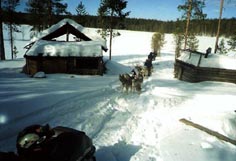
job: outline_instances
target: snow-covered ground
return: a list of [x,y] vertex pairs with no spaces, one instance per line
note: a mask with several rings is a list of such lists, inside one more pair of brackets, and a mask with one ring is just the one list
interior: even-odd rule
[[[236,155],[236,146],[217,139],[217,138],[199,130],[181,123],[179,119],[184,118],[207,127],[233,139],[236,140],[236,85],[231,83],[213,82],[187,83],[173,78],[174,50],[173,38],[171,34],[164,35],[166,43],[161,53],[161,57],[154,61],[154,71],[151,77],[144,80],[141,94],[122,92],[118,78],[118,73],[130,72],[135,65],[143,63],[151,50],[150,46],[152,33],[147,32],[121,31],[121,36],[114,39],[112,61],[107,61],[108,72],[103,76],[85,76],[66,74],[47,74],[47,78],[41,79],[31,78],[21,72],[24,61],[23,57],[24,51],[22,47],[29,42],[29,36],[25,35],[25,41],[21,41],[22,35],[18,34],[16,44],[19,51],[18,59],[14,60],[0,61],[0,151],[15,151],[15,142],[17,133],[27,125],[49,123],[52,127],[60,125],[67,126],[84,131],[92,138],[97,149],[96,154],[97,161],[212,161],[235,161]],[[209,46],[213,47],[215,39],[210,37],[198,37],[200,41],[199,51],[204,52]],[[7,57],[10,59],[8,41],[5,41]],[[109,53],[104,53],[106,59]]]

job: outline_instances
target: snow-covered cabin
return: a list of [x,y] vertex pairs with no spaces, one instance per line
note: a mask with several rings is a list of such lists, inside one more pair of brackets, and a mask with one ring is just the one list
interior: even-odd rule
[[103,69],[103,51],[107,51],[106,41],[99,36],[96,32],[92,33],[91,29],[85,28],[71,19],[64,19],[56,24],[45,30],[32,42],[25,47],[28,49],[25,54],[26,64],[24,68],[24,72],[31,75],[35,74],[37,72],[42,71],[46,73],[66,73],[81,74],[102,75],[104,70]]
[[188,50],[184,50],[182,51],[181,52],[181,56],[176,59],[175,64],[175,77],[181,80],[189,82],[213,81],[227,82],[236,83],[236,58],[224,55],[214,54],[212,53],[206,57],[205,58],[205,53],[203,53],[195,51]]

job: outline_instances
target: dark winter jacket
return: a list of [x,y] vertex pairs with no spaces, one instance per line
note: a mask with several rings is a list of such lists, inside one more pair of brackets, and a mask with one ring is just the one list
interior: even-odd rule
[[146,67],[150,69],[151,67],[152,69],[152,61],[149,59],[147,59],[144,64]]
[[0,152],[0,161],[20,161],[20,158],[13,152]]

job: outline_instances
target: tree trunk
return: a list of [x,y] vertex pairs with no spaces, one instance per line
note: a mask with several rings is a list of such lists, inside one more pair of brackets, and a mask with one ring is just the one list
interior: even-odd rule
[[110,32],[109,30],[110,34],[109,32],[110,38],[109,43],[110,41],[109,48],[110,46],[109,55],[109,60],[111,60],[112,47],[112,43],[113,29],[113,19],[114,11],[111,12],[110,23]]
[[69,37],[70,31],[69,33],[69,28],[67,26],[66,31],[66,39],[67,43],[69,41]]
[[2,11],[1,0],[0,1],[0,60],[5,60],[6,59],[5,56],[4,41],[3,37],[3,33],[2,18]]
[[224,0],[221,0],[220,9],[220,13],[219,17],[218,26],[216,37],[215,48],[214,53],[216,53],[218,48],[219,35],[220,31],[221,22],[222,12],[223,8]]
[[9,33],[10,39],[11,53],[11,57],[13,61],[14,56],[13,49],[14,44],[13,29],[13,24],[14,26],[13,21],[13,11],[11,10],[9,10],[10,14],[9,20],[10,18],[9,25],[9,31],[10,29]]
[[187,45],[188,31],[189,25],[191,16],[192,4],[192,0],[188,0],[189,5],[188,9],[187,18],[186,28],[185,33],[185,37],[184,48],[185,50]]
[[48,3],[48,23],[46,24],[47,26],[45,27],[48,27],[52,25],[52,5],[53,5],[51,0],[49,0]]
[[13,26],[12,25],[14,24],[10,23],[9,25],[10,29],[10,34],[9,32],[10,36],[10,41],[11,51],[11,55],[12,61],[14,59],[13,46],[14,42],[13,35]]
[[109,43],[110,41],[109,48],[110,46],[109,55],[109,60],[111,60],[111,56],[112,48],[112,37],[113,31],[114,30],[110,29],[110,38]]

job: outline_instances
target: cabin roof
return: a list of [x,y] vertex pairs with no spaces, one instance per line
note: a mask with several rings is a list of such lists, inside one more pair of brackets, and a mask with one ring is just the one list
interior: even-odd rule
[[84,34],[86,33],[83,33],[83,31],[81,31],[76,28],[72,25],[67,22],[67,23],[53,31],[51,31],[51,32],[47,34],[42,36],[40,39],[47,40],[51,40],[58,37],[68,33],[72,34],[78,38],[79,38],[85,41],[88,41],[93,40]]
[[[24,47],[28,49],[25,55],[30,56],[37,56],[40,54],[44,56],[101,56],[102,52],[102,50],[107,51],[106,42],[103,38],[102,38],[96,33],[92,33],[91,31],[72,20],[70,19],[63,19],[61,21],[40,33],[39,36],[34,39],[34,41]],[[70,34],[73,35],[76,40],[72,41],[68,41],[64,40],[65,41],[58,40],[60,41],[55,41],[55,39],[66,34]]]
[[[236,68],[236,62],[235,64],[236,58],[234,57],[232,57],[220,54],[216,54],[210,53],[207,58],[204,57],[205,53],[203,53],[195,51],[188,50],[184,50],[182,51],[181,52],[181,56],[177,58],[177,59],[181,61],[195,66],[212,68],[229,69],[235,70]],[[202,58],[201,56],[202,53]]]
[[40,56],[38,55],[45,56],[54,56],[67,57],[71,56],[80,57],[101,57],[102,55],[102,50],[101,43],[97,41],[86,41],[76,42],[58,41],[38,40],[28,51],[26,55],[29,56]]
[[83,39],[85,41],[93,40],[100,41],[104,41],[104,40],[100,35],[96,33],[92,33],[91,31],[79,24],[73,20],[66,18],[62,20],[41,32],[38,37],[35,38],[34,41],[41,39],[48,40],[52,39],[59,36],[66,34],[67,32],[76,36],[79,38]]

